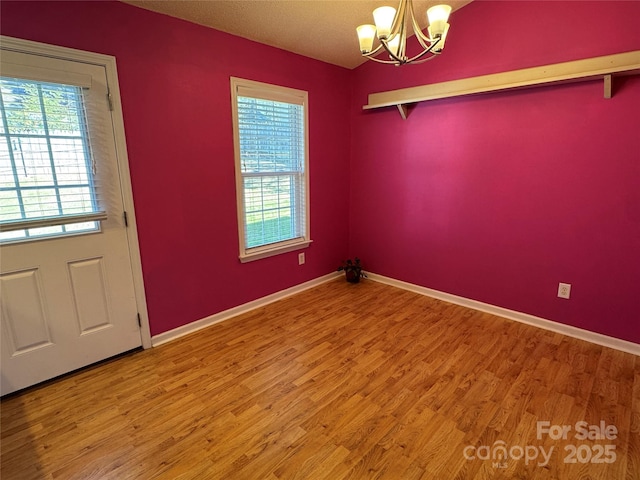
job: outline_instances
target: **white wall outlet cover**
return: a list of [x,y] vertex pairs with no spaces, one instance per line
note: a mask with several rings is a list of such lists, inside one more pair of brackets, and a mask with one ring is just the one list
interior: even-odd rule
[[559,283],[558,292],[558,297],[561,298],[570,299],[571,284],[563,283]]

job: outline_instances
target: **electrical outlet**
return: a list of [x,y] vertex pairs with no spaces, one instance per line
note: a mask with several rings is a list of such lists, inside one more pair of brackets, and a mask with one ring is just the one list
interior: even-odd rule
[[570,299],[571,284],[563,283],[559,283],[558,292],[558,297],[566,299]]
[[303,252],[298,254],[298,261],[299,265],[301,265],[305,264],[305,253]]

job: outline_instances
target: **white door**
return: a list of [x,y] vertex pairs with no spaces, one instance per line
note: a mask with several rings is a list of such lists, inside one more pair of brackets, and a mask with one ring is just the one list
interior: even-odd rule
[[1,356],[1,394],[6,394],[140,346],[141,336],[118,165],[108,98],[107,74],[104,66],[3,50],[0,68],[2,80],[2,113],[0,133],[0,282],[2,351]]

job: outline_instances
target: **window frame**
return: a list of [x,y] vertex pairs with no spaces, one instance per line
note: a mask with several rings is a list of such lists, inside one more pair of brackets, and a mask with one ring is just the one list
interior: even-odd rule
[[[236,205],[238,225],[239,258],[242,263],[248,262],[305,248],[309,246],[312,241],[310,237],[309,194],[309,131],[308,108],[308,92],[291,88],[234,77],[230,77],[231,86],[235,173],[236,183]],[[242,169],[240,150],[240,141],[238,115],[238,96],[242,96],[295,104],[303,105],[304,135],[304,154],[302,182],[304,192],[300,197],[305,204],[301,206],[296,206],[296,216],[303,219],[304,223],[300,229],[302,236],[287,240],[253,247],[247,247],[245,238],[246,230],[244,180]]]

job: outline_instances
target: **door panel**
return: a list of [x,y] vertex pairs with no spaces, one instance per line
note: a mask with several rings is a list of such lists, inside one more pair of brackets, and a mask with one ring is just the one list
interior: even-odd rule
[[100,329],[114,327],[110,320],[108,295],[104,267],[104,257],[75,261],[67,263],[71,285],[73,300],[80,333],[82,335]]
[[[1,394],[6,394],[141,346],[141,338],[127,230],[123,220],[124,205],[116,149],[107,97],[109,90],[104,66],[13,52],[5,56],[4,50],[2,60],[10,59],[13,78],[20,72],[20,65],[27,66],[25,79],[32,79],[35,71],[43,79],[52,68],[54,77],[75,79],[74,75],[91,85],[86,95],[92,95],[88,127],[93,151],[92,182],[99,186],[98,201],[100,210],[107,213],[98,231],[78,235],[40,238],[28,241],[0,244],[0,287],[2,335]],[[51,135],[49,153],[43,149],[43,158],[52,155],[51,169],[65,173],[65,157],[58,166],[56,156],[64,155],[64,151],[54,148],[54,139]],[[9,127],[3,126],[7,145],[12,149],[15,142]],[[12,157],[1,165],[18,165]],[[7,155],[15,155],[14,151],[6,150]],[[26,177],[24,164],[21,176]]]
[[2,393],[5,394],[57,376],[140,346],[141,342],[131,271],[127,256],[117,251],[126,246],[125,232],[121,229],[105,229],[100,233],[74,237],[42,240],[24,244],[2,246],[2,272],[0,285],[2,302]]
[[22,354],[51,344],[48,322],[48,317],[45,312],[46,302],[43,298],[40,277],[38,269],[30,269],[11,273],[3,274],[0,277],[3,322],[6,326],[5,336],[7,340],[6,347],[12,356]]

